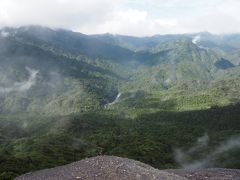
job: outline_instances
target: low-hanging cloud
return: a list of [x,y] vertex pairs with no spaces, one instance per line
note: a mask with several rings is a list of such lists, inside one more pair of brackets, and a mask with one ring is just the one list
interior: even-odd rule
[[10,33],[9,35],[9,32],[3,31],[0,32],[0,37],[6,38],[9,37]]
[[195,154],[195,156],[203,149],[208,147],[209,136],[206,133],[205,135],[199,138],[198,139],[195,145],[188,150],[184,151],[181,149],[176,149],[175,152],[175,158],[176,162],[178,162],[181,167],[187,169],[196,169],[210,167],[214,164],[217,159],[221,154],[229,151],[235,149],[240,149],[240,136],[232,137],[223,142],[218,146],[213,149],[210,153],[203,158],[202,158],[195,160],[189,160],[192,154],[196,153]]
[[192,42],[194,44],[200,48],[200,49],[204,49],[208,50],[210,49],[201,45],[199,45],[199,44],[201,40],[201,36],[200,35],[196,35],[198,36],[193,37]]
[[4,95],[9,93],[12,92],[23,92],[28,90],[36,83],[37,73],[38,75],[38,70],[32,69],[28,67],[26,67],[27,72],[28,70],[29,75],[28,79],[26,81],[20,82],[15,82],[12,86],[8,87],[0,87],[0,95]]
[[192,43],[198,45],[196,44],[200,41],[201,37],[202,36],[198,35],[196,36],[192,39]]

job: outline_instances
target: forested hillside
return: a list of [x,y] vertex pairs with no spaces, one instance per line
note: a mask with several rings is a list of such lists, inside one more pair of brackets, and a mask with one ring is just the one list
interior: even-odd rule
[[144,162],[158,168],[188,168],[217,167],[240,168],[239,160],[240,154],[239,146],[240,124],[239,110],[240,94],[240,35],[214,35],[206,32],[202,33],[177,35],[158,35],[150,37],[136,37],[106,34],[100,35],[87,35],[62,29],[54,29],[38,26],[26,26],[17,28],[1,28],[0,34],[0,179],[11,179],[20,174],[39,169],[65,164],[88,157],[105,154],[126,157]]

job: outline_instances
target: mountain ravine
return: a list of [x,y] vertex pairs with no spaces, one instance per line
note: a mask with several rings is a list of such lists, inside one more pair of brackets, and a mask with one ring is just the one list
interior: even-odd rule
[[238,179],[240,165],[240,60],[240,34],[230,34],[218,35],[205,32],[187,34],[157,35],[146,37],[140,37],[106,34],[88,35],[64,29],[56,29],[40,26],[21,26],[0,28],[0,179],[8,180],[26,178],[53,178],[58,179],[66,177],[73,178],[92,178],[99,173],[101,178],[144,179],[157,179],[161,177],[168,179],[192,179],[196,178],[203,179],[232,179]]

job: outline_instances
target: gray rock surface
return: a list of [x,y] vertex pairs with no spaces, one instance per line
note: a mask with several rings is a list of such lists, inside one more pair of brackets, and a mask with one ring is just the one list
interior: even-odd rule
[[178,169],[176,170],[164,170],[167,172],[173,173],[190,180],[240,180],[240,170],[238,169],[226,169],[220,168],[222,169],[207,169],[189,170]]
[[195,171],[191,170],[159,170],[152,167],[143,163],[125,158],[123,158],[112,156],[99,156],[95,157],[86,159],[63,166],[61,166],[54,168],[28,173],[18,177],[14,180],[78,180],[76,179],[83,180],[177,180],[196,179],[203,180],[207,179],[214,180],[240,180],[240,170],[216,169],[199,170]]

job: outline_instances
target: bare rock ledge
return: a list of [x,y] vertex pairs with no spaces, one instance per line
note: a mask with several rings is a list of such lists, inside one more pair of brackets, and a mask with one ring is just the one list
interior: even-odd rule
[[212,180],[240,180],[240,170],[234,169],[214,169],[192,170],[159,170],[152,167],[143,163],[133,160],[112,156],[99,156],[95,157],[86,159],[66,165],[44,170],[28,173],[15,178],[15,180],[189,180],[187,179],[196,180],[203,180],[207,179]]

